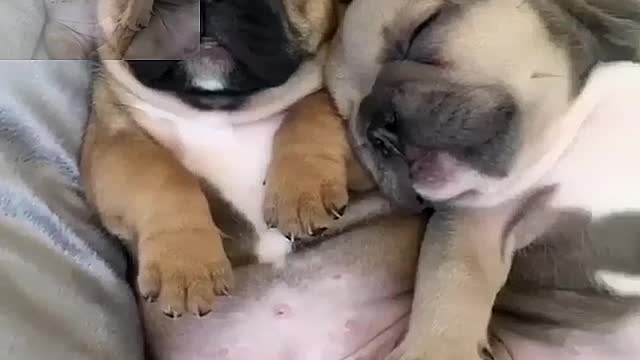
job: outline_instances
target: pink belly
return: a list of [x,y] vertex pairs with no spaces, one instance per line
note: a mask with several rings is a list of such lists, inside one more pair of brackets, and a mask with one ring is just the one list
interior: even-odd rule
[[[244,288],[237,296],[221,299],[214,312],[200,320],[187,315],[177,320],[166,318],[154,304],[143,305],[147,336],[154,360],[383,360],[403,336],[407,326],[412,294],[401,291],[400,280],[384,279],[373,272],[357,277],[346,272],[314,278],[302,276],[294,285],[286,286],[282,281],[267,283],[266,291],[259,291],[260,282],[254,280],[254,286]],[[640,316],[630,316],[623,322],[608,328],[604,335],[573,331],[550,334],[557,346],[497,329],[492,332],[500,339],[493,342],[496,360],[640,360]]]
[[224,299],[219,303],[215,312],[202,319],[194,319],[189,315],[177,320],[166,319],[155,305],[144,305],[147,332],[154,358],[158,360],[294,360],[383,359],[382,355],[390,352],[406,330],[411,298],[409,293],[388,298],[380,298],[354,280],[336,277],[314,284],[310,284],[301,289],[282,286],[271,290],[259,299],[250,300],[231,297]]

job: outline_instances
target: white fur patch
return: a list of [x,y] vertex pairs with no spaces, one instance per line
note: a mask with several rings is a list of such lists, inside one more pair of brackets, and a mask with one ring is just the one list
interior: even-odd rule
[[256,251],[260,263],[271,263],[277,266],[284,266],[284,261],[287,254],[291,252],[293,244],[276,229],[268,229],[268,230],[259,234],[260,238]]
[[595,278],[597,282],[608,290],[620,296],[635,297],[640,295],[640,276],[636,275],[631,275],[626,273],[603,270],[598,270],[595,275]]

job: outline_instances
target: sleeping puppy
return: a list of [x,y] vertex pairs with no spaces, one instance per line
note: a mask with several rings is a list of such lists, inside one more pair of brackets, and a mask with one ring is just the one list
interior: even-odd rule
[[[123,239],[135,252],[139,271],[137,281],[142,296],[159,302],[166,315],[176,317],[187,311],[199,316],[209,312],[215,295],[227,294],[232,282],[230,258],[234,264],[256,261],[279,262],[292,247],[292,242],[264,221],[263,202],[266,192],[278,207],[270,207],[269,218],[287,228],[292,236],[314,235],[342,210],[347,200],[346,175],[347,141],[338,115],[314,117],[314,110],[328,107],[327,95],[314,92],[320,89],[323,46],[335,29],[338,9],[333,0],[260,0],[200,1],[179,37],[187,40],[159,58],[119,60],[128,48],[138,30],[148,22],[152,0],[115,0],[101,2],[98,11],[107,42],[99,49],[101,69],[94,86],[94,105],[82,157],[82,168],[88,195],[108,230]],[[278,179],[278,169],[291,166],[305,169],[293,184],[274,181],[263,187],[273,148],[274,157],[273,178]],[[284,125],[278,141],[273,139],[289,108],[297,102],[300,110],[291,112],[291,117],[305,117],[304,121],[289,130]],[[301,135],[313,130],[313,139],[300,151]],[[281,186],[289,186],[288,192],[279,197]]]
[[[416,207],[415,195],[434,204],[436,212],[427,229],[420,256],[417,282],[409,331],[389,359],[415,360],[526,359],[640,359],[640,279],[640,238],[639,145],[640,126],[637,104],[640,99],[638,67],[632,64],[600,65],[606,62],[638,60],[640,44],[640,3],[636,0],[500,0],[466,1],[422,0],[417,1],[357,0],[348,8],[328,66],[327,82],[341,114],[349,120],[349,132],[358,156],[385,193],[401,205]],[[491,321],[491,334],[507,344],[509,354],[497,342],[491,355],[487,330]]]
[[[271,45],[264,38],[282,22],[297,28],[296,34],[312,44],[319,34],[331,34],[331,17],[320,10],[331,8],[331,2],[294,0],[288,1],[215,1],[205,17],[210,17],[216,37],[233,37],[253,51],[269,47],[267,53],[250,54],[241,49],[201,45],[206,61],[197,58],[179,69],[201,69],[187,85],[178,78],[149,77],[175,68],[174,63],[103,61],[102,76],[96,80],[94,109],[86,140],[82,162],[88,194],[108,229],[136,246],[141,294],[156,297],[170,319],[158,311],[156,304],[141,303],[145,332],[151,358],[160,360],[197,359],[223,360],[270,359],[322,360],[355,357],[370,358],[389,351],[406,326],[416,265],[418,244],[425,230],[422,216],[389,215],[393,210],[388,202],[377,194],[351,199],[349,208],[342,214],[347,198],[345,181],[359,191],[371,186],[365,173],[347,170],[349,151],[344,126],[326,94],[312,92],[320,86],[320,51],[311,50],[283,83],[247,84],[237,70],[269,77],[273,69],[233,68],[235,62],[258,62],[265,57],[284,56],[284,65],[290,60],[275,49],[295,49],[300,41],[278,36]],[[293,246],[275,229],[268,229],[263,217],[283,232],[297,237],[324,230],[323,242],[289,255],[283,268],[255,262],[280,259]],[[234,267],[234,296],[218,298],[212,313],[203,318],[186,317],[177,322],[172,318],[187,310],[201,316],[211,309],[212,287],[222,292],[229,283],[227,262],[220,244],[221,231],[225,234],[224,247]],[[119,50],[128,48],[112,38],[99,52],[104,59],[117,59]],[[120,21],[107,27],[114,32],[135,33],[137,21]],[[265,9],[280,4],[290,10],[264,19]],[[234,27],[216,29],[230,19],[235,19]],[[197,84],[202,90],[181,87]]]

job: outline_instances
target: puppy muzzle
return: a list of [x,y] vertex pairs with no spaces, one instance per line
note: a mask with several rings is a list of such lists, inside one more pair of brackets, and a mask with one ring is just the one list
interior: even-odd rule
[[[504,177],[508,172],[517,148],[519,116],[515,100],[505,88],[498,84],[469,84],[461,83],[441,69],[433,66],[403,61],[386,65],[380,72],[370,93],[362,100],[351,130],[362,145],[358,151],[370,161],[364,161],[381,188],[387,187],[386,193],[400,202],[411,203],[408,195],[415,184],[427,180],[431,185],[438,186],[455,179],[454,171],[469,168],[489,176]],[[452,169],[452,161],[459,165]]]
[[436,151],[445,152],[483,173],[494,176],[505,176],[510,162],[502,158],[511,156],[512,141],[517,129],[517,105],[506,89],[496,84],[462,84],[453,80],[442,71],[434,67],[402,62],[386,65],[380,73],[371,93],[362,100],[358,118],[363,136],[383,158],[397,157],[410,164],[422,155]]

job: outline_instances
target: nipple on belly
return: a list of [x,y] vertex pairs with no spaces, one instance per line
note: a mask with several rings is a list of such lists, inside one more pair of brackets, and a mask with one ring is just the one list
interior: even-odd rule
[[284,319],[291,318],[293,315],[293,311],[292,307],[287,304],[283,303],[279,304],[278,304],[273,307],[273,312],[274,316],[278,319]]
[[357,331],[359,329],[360,325],[357,321],[353,319],[350,319],[345,322],[345,329],[349,332]]

